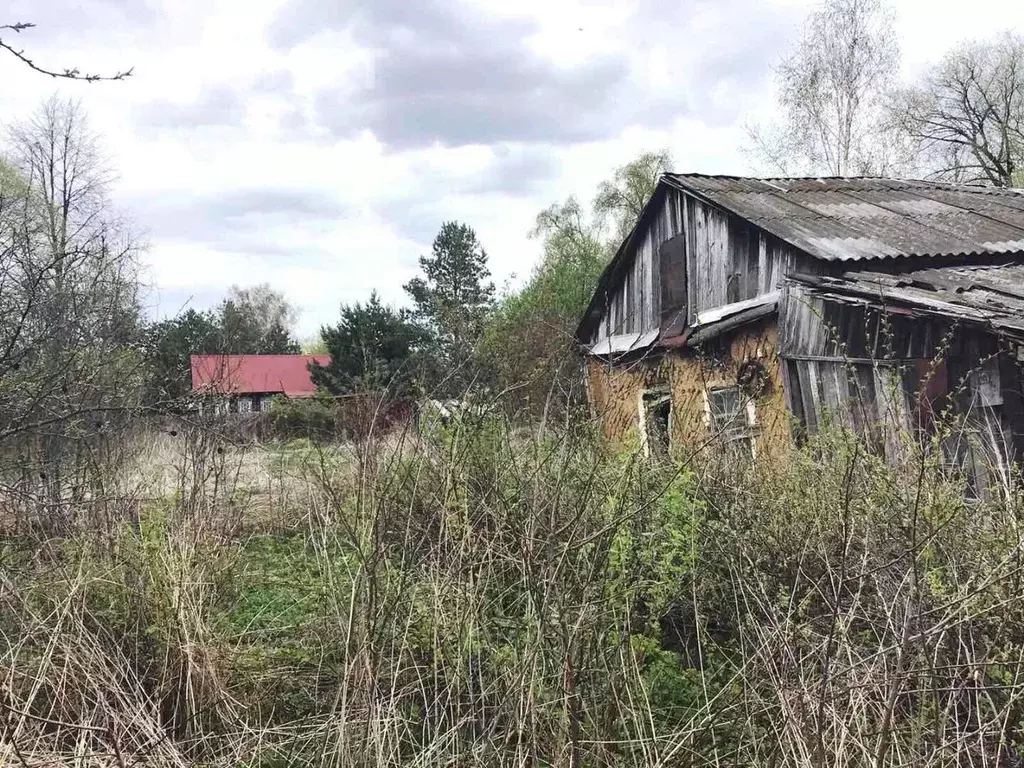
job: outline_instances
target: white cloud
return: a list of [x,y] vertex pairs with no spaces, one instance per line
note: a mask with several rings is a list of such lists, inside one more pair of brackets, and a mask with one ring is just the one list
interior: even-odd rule
[[[770,73],[813,0],[524,0],[346,0],[202,0],[13,0],[3,21],[34,21],[40,25],[17,40],[42,64],[102,72],[134,67],[135,75],[125,83],[60,84],[28,70],[9,56],[0,56],[0,115],[24,116],[54,90],[81,98],[120,176],[114,196],[150,234],[149,275],[158,312],[175,312],[190,295],[197,306],[213,305],[231,283],[271,282],[301,308],[300,332],[305,335],[336,318],[339,302],[364,299],[374,287],[389,301],[402,301],[402,289],[442,220],[459,219],[474,225],[490,255],[495,280],[529,273],[540,247],[526,236],[537,210],[572,193],[589,202],[598,181],[642,150],[668,146],[681,169],[713,173],[750,172],[740,147],[744,117],[770,112]],[[898,11],[906,74],[913,75],[960,39],[992,34],[997,26],[1024,29],[1024,3],[975,0],[967,14],[959,1],[900,0]]]

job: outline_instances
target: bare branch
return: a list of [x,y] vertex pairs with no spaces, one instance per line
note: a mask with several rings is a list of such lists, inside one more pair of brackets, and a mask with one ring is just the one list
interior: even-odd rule
[[966,44],[949,53],[918,85],[901,93],[891,106],[892,113],[928,163],[933,176],[961,180],[966,176],[999,187],[1013,186],[1024,161],[1024,74],[1021,64],[1024,53],[1024,38],[1008,33],[991,42]]
[[[14,47],[0,36],[0,48],[6,50],[34,71],[55,78],[92,82],[99,81],[117,81],[125,79],[131,76],[134,68],[117,72],[112,75],[101,75],[93,73],[83,73],[77,68],[66,68],[60,71],[47,68],[37,64],[25,54],[24,50]],[[19,22],[14,24],[0,25],[0,31],[7,30],[16,33],[35,27],[35,23]]]
[[774,170],[793,169],[808,173],[834,175],[880,175],[905,162],[899,141],[894,138],[894,125],[885,118],[884,98],[899,67],[900,54],[892,23],[893,13],[884,0],[828,0],[808,18],[802,38],[776,71],[777,99],[782,116],[775,124],[748,128],[748,153]]

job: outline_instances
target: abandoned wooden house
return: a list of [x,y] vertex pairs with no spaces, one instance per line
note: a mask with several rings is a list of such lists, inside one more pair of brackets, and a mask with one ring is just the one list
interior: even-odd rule
[[190,359],[193,393],[203,396],[208,406],[217,414],[258,412],[264,409],[270,397],[281,395],[290,398],[311,397],[316,391],[309,369],[311,363],[327,366],[330,359],[328,355],[192,355]]
[[1000,468],[1024,453],[1024,409],[1018,364],[1024,354],[1024,272],[1024,192],[973,186],[885,179],[758,179],[666,174],[601,279],[576,334],[587,355],[589,395],[607,438],[618,442],[635,435],[648,452],[669,452],[679,445],[723,445],[751,457],[783,455],[790,445],[829,422],[856,430],[882,452],[899,451],[898,441],[930,434],[940,414],[959,413],[961,426],[948,451],[961,467],[988,461]]

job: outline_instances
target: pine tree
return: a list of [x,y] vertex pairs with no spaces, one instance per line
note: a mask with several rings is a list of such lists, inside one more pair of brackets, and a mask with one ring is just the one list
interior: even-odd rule
[[495,291],[487,264],[487,256],[472,227],[458,222],[445,222],[435,240],[431,256],[422,256],[419,261],[424,276],[412,279],[404,288],[414,302],[413,318],[430,334],[443,383],[441,388],[458,394],[472,378],[470,364],[485,321],[493,305]]
[[423,339],[423,330],[409,321],[408,310],[396,310],[381,303],[377,294],[373,291],[367,304],[358,303],[342,306],[341,319],[337,326],[321,328],[321,337],[331,358],[328,366],[312,366],[311,371],[314,384],[334,395],[387,390],[394,396],[406,396],[414,393],[416,382],[416,356]]

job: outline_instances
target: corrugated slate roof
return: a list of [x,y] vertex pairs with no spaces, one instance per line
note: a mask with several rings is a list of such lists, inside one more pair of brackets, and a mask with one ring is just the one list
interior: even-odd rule
[[984,325],[996,331],[1018,338],[1024,337],[1024,264],[930,268],[895,275],[868,271],[848,272],[839,277],[812,275],[795,275],[791,279],[808,287],[811,293],[827,300],[883,307],[903,307],[922,314],[940,316]]
[[923,181],[868,178],[816,178],[760,179],[689,174],[666,174],[665,181],[734,213],[813,256],[833,262],[877,258],[964,256],[987,254],[1007,254],[1024,252],[1024,195],[1021,191]]
[[330,355],[192,355],[190,360],[193,391],[211,394],[284,394],[289,397],[308,397],[316,392],[308,369],[311,362],[326,367],[330,361]]

